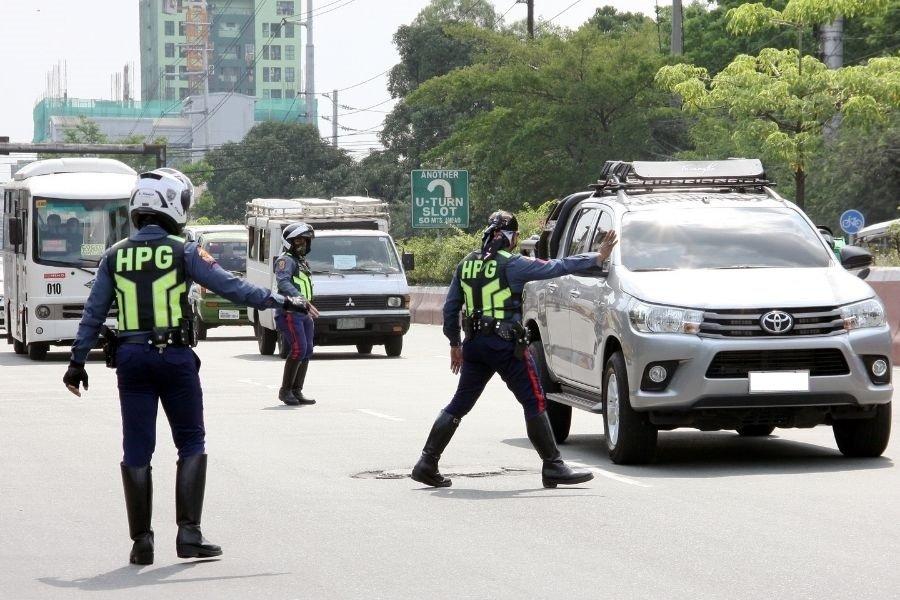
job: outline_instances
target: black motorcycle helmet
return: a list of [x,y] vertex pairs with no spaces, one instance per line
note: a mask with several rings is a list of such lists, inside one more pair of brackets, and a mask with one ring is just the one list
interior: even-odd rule
[[515,215],[507,211],[499,210],[491,214],[488,221],[488,225],[483,232],[482,241],[482,254],[486,257],[492,256],[505,247],[512,247],[513,238],[518,232],[518,222]]

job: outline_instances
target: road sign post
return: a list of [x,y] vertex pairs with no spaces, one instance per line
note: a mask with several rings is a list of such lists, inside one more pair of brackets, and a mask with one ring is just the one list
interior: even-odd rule
[[468,170],[413,170],[411,174],[412,202],[412,228],[428,228],[469,227]]

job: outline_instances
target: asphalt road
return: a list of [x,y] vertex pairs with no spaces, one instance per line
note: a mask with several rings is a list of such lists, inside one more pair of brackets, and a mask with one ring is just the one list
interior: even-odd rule
[[704,433],[687,430],[661,434],[659,462],[646,468],[611,465],[602,449],[602,419],[577,411],[563,457],[595,468],[596,480],[573,489],[542,490],[537,457],[527,441],[520,408],[500,381],[493,381],[472,414],[465,419],[441,462],[444,472],[459,473],[451,489],[426,489],[406,478],[434,418],[455,389],[445,344],[438,327],[414,326],[401,358],[361,357],[345,348],[322,349],[312,362],[307,389],[320,402],[312,407],[288,408],[275,399],[282,362],[259,354],[247,328],[214,330],[200,347],[210,461],[203,531],[226,552],[220,561],[180,561],[175,555],[174,491],[175,449],[161,413],[154,461],[156,564],[141,568],[127,565],[129,541],[118,464],[121,457],[120,420],[113,374],[97,358],[88,365],[91,390],[78,400],[61,385],[67,354],[53,352],[46,363],[33,363],[0,345],[0,598],[202,598],[207,599],[412,598],[811,598],[896,599],[900,585],[900,477],[894,461],[900,454],[900,433],[881,459],[849,460],[837,453],[830,428],[779,430],[770,439],[741,439],[732,432]]

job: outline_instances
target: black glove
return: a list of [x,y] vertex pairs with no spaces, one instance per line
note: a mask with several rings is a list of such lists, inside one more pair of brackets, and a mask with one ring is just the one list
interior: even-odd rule
[[79,385],[83,383],[84,390],[88,390],[88,375],[84,367],[84,364],[71,361],[67,370],[63,378],[63,382],[72,393],[80,397]]
[[308,303],[303,297],[299,296],[289,297],[291,296],[286,296],[283,306],[283,310],[291,312],[298,312],[304,314],[308,313]]

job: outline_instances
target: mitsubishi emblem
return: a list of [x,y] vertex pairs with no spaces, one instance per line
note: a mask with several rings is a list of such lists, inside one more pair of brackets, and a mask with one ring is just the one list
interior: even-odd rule
[[349,297],[347,303],[344,305],[347,307],[354,307],[355,305],[355,304],[352,297]]

